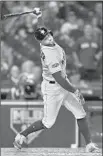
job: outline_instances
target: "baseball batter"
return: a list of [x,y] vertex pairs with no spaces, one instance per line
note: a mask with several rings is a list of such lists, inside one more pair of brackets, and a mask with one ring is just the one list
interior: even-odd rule
[[[96,144],[92,142],[90,134],[86,120],[86,113],[83,107],[83,106],[85,102],[83,97],[79,90],[77,89],[72,85],[67,77],[66,70],[66,58],[64,50],[56,43],[53,37],[53,33],[51,31],[44,27],[38,27],[34,34],[35,38],[40,42],[41,59],[43,71],[42,75],[43,77],[43,81],[41,85],[42,95],[43,93],[44,109],[44,115],[43,119],[35,122],[29,127],[25,130],[21,132],[15,137],[14,146],[15,147],[19,149],[21,149],[21,147],[25,139],[29,134],[40,130],[44,130],[52,127],[56,120],[58,113],[60,109],[61,105],[63,105],[70,111],[71,111],[77,120],[78,125],[81,132],[84,137],[86,144],[86,150],[87,152],[91,152],[98,151],[98,148]],[[41,10],[39,8],[35,8],[35,11],[39,22],[42,16]]]

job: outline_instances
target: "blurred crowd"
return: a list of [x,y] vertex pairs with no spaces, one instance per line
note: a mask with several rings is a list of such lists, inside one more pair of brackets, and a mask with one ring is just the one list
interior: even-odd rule
[[[93,79],[100,80],[102,76],[102,2],[92,1],[75,1],[71,2],[67,1],[21,1],[2,1],[1,4],[2,31],[1,32],[1,82],[2,80],[1,87],[4,88],[10,88],[10,94],[7,98],[11,99],[28,98],[39,99],[43,99],[40,90],[40,84],[42,80],[41,76],[42,72],[41,64],[40,59],[40,51],[38,42],[34,39],[34,31],[37,26],[37,19],[34,14],[25,15],[17,17],[12,18],[4,19],[4,14],[27,11],[29,11],[35,7],[40,7],[43,11],[43,18],[45,26],[52,30],[54,37],[58,44],[62,46],[66,52],[67,58],[67,74],[70,79],[74,84],[78,84],[86,88],[88,87],[86,81],[92,81]],[[4,94],[2,98],[5,98]],[[23,96],[25,92],[25,97]]]

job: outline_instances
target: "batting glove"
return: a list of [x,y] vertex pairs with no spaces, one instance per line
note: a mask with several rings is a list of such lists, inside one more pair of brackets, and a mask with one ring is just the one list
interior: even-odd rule
[[34,13],[37,17],[38,18],[42,16],[42,12],[40,8],[34,8],[33,11],[33,15]]
[[74,93],[76,97],[78,100],[82,105],[85,104],[85,101],[83,96],[79,90],[77,89]]

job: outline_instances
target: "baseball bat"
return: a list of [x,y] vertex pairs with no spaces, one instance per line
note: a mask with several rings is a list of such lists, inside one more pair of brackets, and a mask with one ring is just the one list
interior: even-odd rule
[[[32,10],[30,11],[18,13],[13,13],[4,15],[4,19],[6,19],[12,17],[16,17],[27,14],[32,13],[36,14],[35,13],[35,10]],[[46,9],[47,8],[42,8],[42,11]]]
[[15,13],[8,14],[4,15],[4,19],[7,18],[12,17],[16,17],[27,14],[32,13],[33,13],[33,11],[29,11],[27,12]]

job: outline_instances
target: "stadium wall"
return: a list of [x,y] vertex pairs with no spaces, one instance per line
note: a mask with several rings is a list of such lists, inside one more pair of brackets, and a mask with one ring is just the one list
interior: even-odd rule
[[[0,131],[1,136],[0,138],[1,142],[1,146],[2,148],[9,147],[13,147],[13,142],[16,134],[27,127],[33,122],[43,117],[43,105],[42,101],[1,101],[1,110]],[[32,134],[30,135],[29,136],[23,146],[26,147],[72,147],[74,148],[78,146],[84,146],[84,141],[83,137],[79,134],[78,127],[75,119],[71,112],[67,113],[69,112],[63,107],[62,107],[56,121],[55,125],[50,129],[44,131],[40,131]],[[87,105],[88,105],[89,110],[88,115],[88,120],[91,131],[92,136],[95,141],[101,144],[102,132],[102,116],[101,112],[102,108],[102,102],[100,101],[101,102],[88,101]]]

